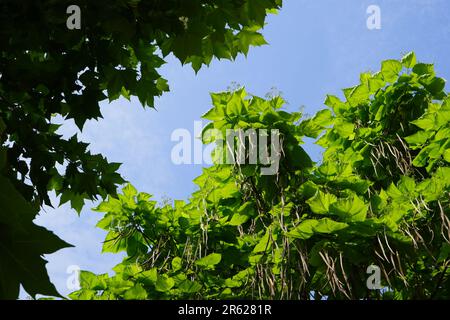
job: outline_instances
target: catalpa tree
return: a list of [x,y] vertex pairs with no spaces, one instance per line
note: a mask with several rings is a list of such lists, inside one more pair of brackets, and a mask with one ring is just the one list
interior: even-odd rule
[[[69,245],[42,228],[31,223],[42,205],[52,205],[48,193],[55,192],[62,204],[68,202],[80,213],[85,201],[116,194],[116,187],[125,182],[117,172],[120,164],[108,162],[106,158],[89,152],[87,143],[79,141],[77,135],[65,140],[57,131],[61,124],[72,118],[81,130],[87,120],[101,118],[99,103],[106,99],[112,101],[122,97],[136,96],[143,106],[154,107],[154,98],[169,90],[167,81],[157,73],[167,54],[172,54],[184,64],[191,64],[196,72],[214,58],[233,59],[240,53],[247,54],[249,47],[266,43],[259,31],[264,25],[267,14],[280,8],[281,0],[99,0],[23,1],[5,0],[0,3],[0,163],[0,271],[0,298],[18,298],[20,283],[32,297],[38,293],[57,296],[57,292],[49,281],[42,256]],[[73,7],[80,8],[72,12],[80,14],[77,28],[68,28]],[[51,121],[55,116],[64,119],[59,125]]]
[[[194,180],[198,187],[189,200],[160,205],[148,195],[127,184],[119,195],[101,203],[95,210],[106,213],[97,226],[108,231],[102,252],[127,252],[124,261],[115,267],[113,276],[82,271],[80,275],[81,289],[69,295],[73,299],[236,299],[450,299],[450,98],[444,90],[446,81],[436,76],[432,64],[417,63],[413,52],[398,60],[383,61],[380,73],[362,73],[358,86],[342,90],[346,99],[328,95],[325,102],[328,107],[309,119],[301,120],[301,114],[283,111],[284,100],[279,96],[265,99],[250,95],[244,90],[212,94],[213,108],[203,116],[212,122],[204,129],[203,143],[213,143],[217,135],[206,134],[213,128],[223,133],[230,129],[255,129],[278,130],[282,144],[278,172],[273,175],[261,175],[262,163],[239,162],[231,165],[220,160],[224,152],[213,151],[214,166],[203,169],[203,174]],[[301,146],[304,137],[315,138],[324,149],[322,160],[314,164]],[[379,270],[379,281],[370,282],[369,276],[376,276]]]

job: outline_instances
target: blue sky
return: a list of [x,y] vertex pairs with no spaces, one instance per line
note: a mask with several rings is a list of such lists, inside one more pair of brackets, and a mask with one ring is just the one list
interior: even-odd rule
[[[160,71],[170,84],[171,92],[157,100],[157,110],[143,109],[137,100],[122,100],[101,105],[104,119],[89,122],[81,135],[84,141],[89,142],[91,152],[104,154],[110,161],[123,163],[119,172],[139,190],[153,194],[156,200],[168,199],[185,199],[196,188],[191,181],[201,173],[201,165],[174,165],[171,161],[171,149],[176,144],[169,139],[176,128],[185,128],[192,132],[195,121],[211,107],[209,93],[226,90],[233,82],[245,86],[250,93],[263,96],[274,88],[280,91],[289,103],[287,109],[294,112],[303,106],[305,113],[311,115],[322,108],[326,94],[341,95],[341,89],[357,84],[360,72],[369,71],[378,71],[382,60],[390,58],[398,58],[413,49],[421,62],[435,62],[438,75],[450,79],[450,0],[340,0],[284,0],[284,7],[278,15],[270,17],[263,33],[270,45],[251,49],[247,58],[241,56],[235,61],[214,61],[210,67],[202,70],[196,75],[190,67],[184,66],[171,57]],[[49,262],[47,266],[52,281],[63,295],[71,291],[66,286],[68,266],[73,265],[98,273],[111,272],[111,268],[122,260],[120,255],[101,254],[101,243],[105,235],[103,231],[95,228],[96,222],[101,218],[101,214],[89,210],[96,205],[88,202],[80,217],[67,206],[43,209],[36,222],[48,228],[76,247],[62,250],[46,257]],[[366,27],[367,9],[372,4],[381,7],[381,30],[370,30]],[[320,159],[320,149],[309,142],[305,147],[315,160]],[[68,136],[78,131],[73,123],[69,122],[60,131]]]

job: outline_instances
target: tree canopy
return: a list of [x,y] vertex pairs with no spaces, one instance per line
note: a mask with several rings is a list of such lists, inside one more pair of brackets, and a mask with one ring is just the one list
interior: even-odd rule
[[[168,82],[159,75],[158,70],[165,62],[164,58],[171,53],[184,64],[191,64],[196,72],[214,58],[233,59],[240,53],[247,54],[249,47],[266,43],[259,30],[264,26],[267,14],[280,8],[282,0],[115,0],[81,1],[63,0],[24,1],[4,0],[0,4],[0,134],[2,146],[0,152],[0,231],[0,298],[17,298],[20,283],[29,294],[58,295],[48,278],[42,254],[53,252],[68,245],[43,228],[34,225],[33,220],[42,205],[52,205],[48,193],[55,192],[60,198],[60,204],[68,202],[80,213],[85,201],[116,194],[116,188],[125,181],[117,172],[120,164],[108,162],[104,156],[90,153],[87,143],[81,142],[76,135],[67,140],[56,131],[65,120],[73,119],[81,131],[86,120],[101,118],[100,102],[107,99],[111,101],[123,97],[137,96],[143,106],[154,107],[154,98],[169,90]],[[81,28],[71,30],[66,27],[67,7],[77,4],[81,13]]]
[[[208,129],[214,128],[218,130],[260,128],[279,130],[282,143],[281,157],[278,175],[261,175],[261,163],[228,165],[220,162],[221,152],[213,151],[214,165],[203,170],[203,174],[194,180],[198,188],[187,202],[177,200],[172,204],[157,204],[148,193],[139,192],[131,185],[127,185],[117,197],[111,196],[95,209],[106,214],[97,226],[108,231],[102,252],[126,252],[126,258],[114,268],[114,276],[81,271],[81,289],[69,295],[74,299],[223,299],[227,298],[290,299],[450,299],[450,166],[450,98],[444,90],[445,81],[436,75],[432,64],[418,63],[413,52],[398,60],[383,61],[380,72],[361,74],[359,85],[343,90],[344,99],[329,95],[325,102],[327,108],[308,119],[302,119],[301,113],[283,111],[283,97],[277,96],[267,99],[248,94],[244,89],[212,94],[213,108],[203,116],[210,122],[203,134],[204,143],[213,143],[215,136],[206,134]],[[315,138],[324,151],[320,162],[314,164],[301,146],[305,137]],[[370,290],[367,284],[369,266],[378,267],[381,273],[381,290]]]

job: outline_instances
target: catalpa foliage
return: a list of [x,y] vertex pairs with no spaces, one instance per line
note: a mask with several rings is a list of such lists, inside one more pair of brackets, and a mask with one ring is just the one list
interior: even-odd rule
[[[218,162],[193,181],[199,186],[187,202],[175,201],[173,205],[158,205],[149,194],[139,192],[129,184],[123,188],[122,193],[101,203],[96,210],[106,213],[97,226],[108,231],[103,247],[104,252],[126,252],[126,258],[114,268],[115,275],[96,275],[85,270],[81,274],[81,289],[69,295],[73,299],[231,299],[238,298],[273,299],[450,299],[450,196],[450,98],[444,91],[445,81],[435,75],[433,65],[418,63],[413,52],[400,59],[383,61],[380,73],[362,73],[359,85],[344,90],[344,99],[329,95],[324,103],[329,107],[309,119],[301,119],[301,114],[285,112],[281,96],[265,99],[247,94],[244,89],[212,95],[213,108],[203,116],[211,121],[209,126],[221,130],[236,128],[279,129],[283,143],[279,172],[272,176],[260,176],[259,164],[224,165]],[[304,136],[315,138],[324,149],[322,161],[313,163],[301,146]],[[368,290],[366,269],[373,264],[380,268],[382,290]],[[205,144],[213,141],[213,137],[204,137]]]

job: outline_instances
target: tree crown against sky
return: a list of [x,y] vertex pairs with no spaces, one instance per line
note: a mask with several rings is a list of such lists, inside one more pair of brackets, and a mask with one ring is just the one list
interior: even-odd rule
[[[86,121],[101,117],[99,102],[108,99],[112,101],[122,96],[126,98],[137,96],[143,106],[154,107],[154,98],[169,90],[167,82],[158,73],[166,55],[173,54],[183,63],[190,63],[195,70],[210,63],[213,58],[234,59],[240,53],[247,54],[249,47],[266,43],[258,31],[264,26],[267,13],[273,12],[281,6],[281,0],[192,1],[168,0],[141,1],[137,0],[97,1],[20,1],[6,0],[1,2],[0,25],[0,82],[1,186],[4,196],[0,204],[0,226],[9,232],[1,232],[0,265],[9,277],[2,277],[0,283],[0,297],[17,298],[20,283],[28,293],[57,294],[48,279],[42,254],[49,253],[68,245],[32,222],[42,204],[51,205],[48,192],[53,190],[60,198],[60,203],[69,202],[79,213],[85,201],[116,193],[116,187],[124,181],[117,171],[119,163],[110,163],[101,155],[90,154],[87,143],[80,142],[76,136],[65,140],[57,132],[59,125],[51,121],[56,116],[73,120],[81,130]],[[75,3],[81,10],[81,29],[67,29],[67,8]],[[35,266],[31,272],[28,266]]]
[[[329,95],[324,103],[329,107],[309,119],[301,119],[301,113],[290,113],[283,110],[285,102],[280,96],[264,99],[250,95],[244,90],[212,94],[213,108],[203,116],[212,122],[204,129],[203,143],[213,143],[217,137],[208,133],[213,128],[225,134],[227,130],[267,129],[279,131],[283,143],[279,171],[274,175],[262,175],[260,169],[266,164],[245,162],[232,165],[219,161],[223,153],[213,150],[215,165],[204,169],[203,174],[194,180],[198,188],[187,201],[176,201],[172,204],[158,205],[148,193],[139,192],[130,184],[116,197],[111,197],[95,209],[106,214],[97,226],[108,232],[103,247],[103,252],[126,252],[123,262],[113,268],[114,276],[81,271],[81,289],[69,295],[75,299],[231,299],[235,298],[286,299],[448,299],[450,295],[450,199],[450,99],[445,90],[445,80],[436,75],[432,64],[418,63],[413,52],[398,60],[387,60],[382,63],[381,72],[361,74],[359,85],[343,90],[345,100]],[[321,162],[314,164],[301,146],[305,137],[314,138],[325,149]]]

